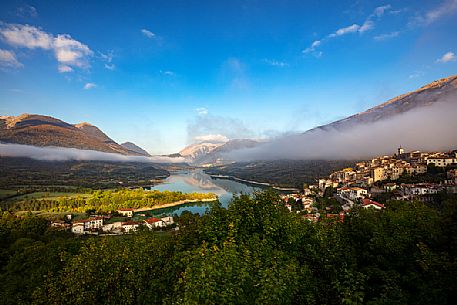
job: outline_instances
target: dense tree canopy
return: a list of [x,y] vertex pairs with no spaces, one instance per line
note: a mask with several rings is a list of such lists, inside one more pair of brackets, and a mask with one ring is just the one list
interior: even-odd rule
[[51,230],[44,219],[29,215],[19,219],[5,212],[0,222],[1,261],[0,304],[252,304],[449,304],[455,298],[457,267],[457,199],[450,196],[439,208],[431,208],[420,202],[389,201],[386,211],[368,209],[354,210],[343,223],[309,222],[279,204],[279,198],[274,193],[264,192],[251,196],[239,196],[225,209],[216,205],[203,216],[185,213],[178,218],[179,230],[172,233],[141,231],[130,236],[78,238]]
[[118,210],[124,208],[135,208],[152,207],[158,205],[172,203],[184,200],[201,200],[216,199],[215,195],[211,193],[184,193],[176,191],[160,191],[154,190],[150,191],[146,191],[142,189],[120,189],[118,190],[96,190],[85,196],[68,197],[66,196],[50,198],[40,198],[36,199],[30,198],[26,198],[11,205],[7,208],[14,211],[39,211],[62,212],[77,212],[81,213],[90,210],[101,213]]

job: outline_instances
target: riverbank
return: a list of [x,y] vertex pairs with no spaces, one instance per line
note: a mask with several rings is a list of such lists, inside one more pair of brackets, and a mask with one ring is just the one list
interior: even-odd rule
[[286,191],[299,192],[300,190],[296,188],[292,188],[278,187],[271,184],[270,183],[262,182],[255,181],[243,179],[237,177],[226,175],[222,175],[208,174],[210,177],[218,179],[226,179],[241,182],[255,185],[259,185],[272,188],[276,190],[282,191]]
[[157,205],[150,207],[143,207],[138,209],[134,209],[134,212],[140,212],[153,210],[165,208],[173,207],[190,203],[203,202],[212,202],[217,200],[219,198],[215,197],[212,197],[214,198],[200,199],[190,199],[182,200],[170,203]]

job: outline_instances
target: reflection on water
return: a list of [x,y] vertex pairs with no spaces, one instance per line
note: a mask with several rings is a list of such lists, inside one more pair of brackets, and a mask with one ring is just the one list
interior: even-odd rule
[[[244,193],[245,194],[250,194],[259,189],[246,184],[235,181],[224,179],[217,179],[211,177],[200,170],[194,170],[192,171],[185,171],[173,173],[161,184],[148,188],[150,190],[157,190],[162,191],[166,190],[171,191],[179,191],[185,193],[190,193],[194,192],[203,193],[213,193],[217,195],[223,207],[227,207],[234,194]],[[210,205],[203,203],[198,204],[192,203],[179,206],[150,211],[155,215],[168,214],[175,214],[180,215],[183,211],[188,211],[195,213],[203,214]]]

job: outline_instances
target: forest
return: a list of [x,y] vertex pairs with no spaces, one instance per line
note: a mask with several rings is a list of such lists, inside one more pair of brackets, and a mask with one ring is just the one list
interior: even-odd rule
[[0,156],[0,189],[16,189],[20,188],[31,189],[41,189],[45,188],[63,190],[70,188],[100,188],[104,189],[109,188],[130,187],[151,186],[155,180],[164,179],[170,175],[169,171],[165,169],[165,165],[135,162],[86,161],[67,161],[55,162],[35,160],[30,158],[10,157],[6,157]]
[[421,202],[389,201],[385,210],[355,209],[341,222],[310,222],[280,206],[278,194],[266,191],[251,196],[243,195],[236,197],[226,210],[216,203],[202,216],[185,213],[176,218],[179,230],[172,232],[151,232],[141,230],[133,235],[77,238],[67,232],[55,231],[50,228],[47,220],[30,214],[20,218],[4,211],[0,220],[0,304],[449,304],[455,300],[457,289],[457,198],[451,195],[438,206],[430,207]]
[[3,208],[12,211],[36,211],[59,212],[70,212],[83,213],[89,210],[98,213],[105,213],[124,208],[136,208],[151,207],[186,200],[216,200],[216,195],[211,193],[184,193],[176,191],[160,191],[154,190],[150,191],[146,191],[142,189],[119,189],[117,190],[95,190],[88,194],[84,194],[73,196],[50,197],[40,198],[27,197],[12,203],[3,203]]
[[212,175],[225,175],[258,182],[268,183],[275,186],[282,187],[289,187],[301,189],[304,183],[310,184],[315,183],[317,179],[328,176],[333,172],[340,169],[353,166],[358,161],[354,160],[272,160],[268,161],[239,162],[230,164],[212,167],[204,170],[206,173]]

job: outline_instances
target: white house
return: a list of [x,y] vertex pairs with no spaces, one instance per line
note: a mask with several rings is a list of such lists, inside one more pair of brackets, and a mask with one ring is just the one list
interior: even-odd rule
[[165,224],[167,226],[174,224],[174,220],[172,216],[165,216],[167,217],[162,217],[161,219]]
[[144,221],[147,227],[150,229],[162,227],[165,227],[166,225],[166,224],[162,219],[154,218],[156,217],[153,217],[149,218],[144,220]]
[[351,187],[349,191],[349,198],[353,200],[360,199],[358,198],[363,199],[366,195],[367,197],[368,192],[367,190],[362,188],[356,187]]
[[73,224],[71,228],[71,232],[75,234],[84,234],[84,224],[82,223],[77,223]]
[[141,224],[140,222],[130,221],[126,221],[128,222],[122,222],[122,224],[121,224],[124,231],[124,232],[128,233],[132,231],[136,231],[137,229]]
[[372,208],[380,210],[385,208],[386,207],[382,204],[372,200],[368,199],[364,199],[362,205],[363,208]]
[[[72,224],[72,233],[73,231],[73,227],[77,226],[82,225],[84,231],[94,230],[99,229],[103,226],[104,218],[102,217],[96,216],[98,217],[92,217],[88,219],[75,221]],[[78,229],[74,229],[78,231],[79,231],[79,227]]]
[[102,217],[100,217],[96,216],[98,217],[93,217],[82,221],[84,224],[84,228],[87,229],[98,229],[102,227],[103,226],[104,218]]
[[133,214],[134,210],[133,208],[123,208],[125,209],[120,209],[116,211],[123,216],[131,218],[132,216],[133,218]]
[[102,230],[103,232],[107,232],[120,231],[122,227],[122,222],[116,222],[112,223],[103,225]]

